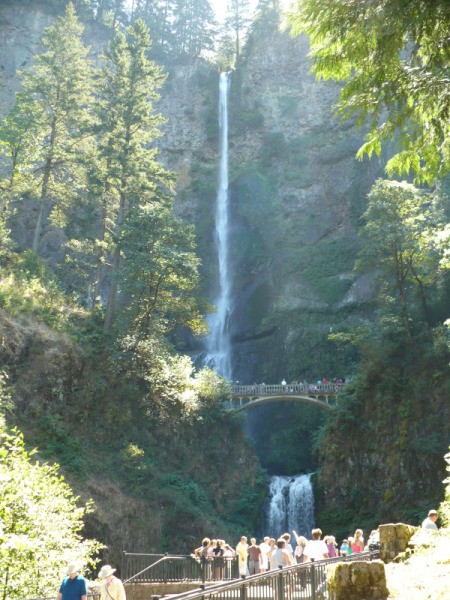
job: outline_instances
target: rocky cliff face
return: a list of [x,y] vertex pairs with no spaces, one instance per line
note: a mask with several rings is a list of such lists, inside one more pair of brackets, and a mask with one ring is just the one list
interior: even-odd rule
[[[269,44],[257,40],[249,47],[242,72],[233,74],[230,104],[230,150],[231,254],[235,303],[232,318],[234,377],[241,381],[290,379],[308,377],[345,375],[348,357],[328,354],[327,334],[348,319],[362,318],[372,293],[371,277],[354,275],[353,267],[358,244],[356,229],[366,193],[381,169],[378,161],[356,162],[354,156],[363,136],[350,125],[342,126],[332,117],[332,106],[338,95],[337,86],[327,83],[317,83],[309,72],[308,44],[305,38],[291,39],[287,34],[276,33]],[[211,211],[213,199],[213,183],[204,169],[213,169],[211,149],[207,155],[194,156],[189,169],[203,172],[201,193],[195,193],[192,185],[185,194],[196,197],[194,217],[198,228],[205,280],[208,290],[215,289],[217,267],[211,258]]]
[[[234,73],[230,101],[230,163],[231,233],[234,306],[232,322],[234,377],[242,381],[345,375],[347,356],[333,357],[326,351],[328,332],[349,318],[362,318],[365,304],[371,294],[371,279],[366,276],[358,277],[353,271],[357,241],[355,230],[367,190],[381,169],[377,161],[355,162],[354,155],[363,135],[350,126],[341,126],[332,116],[331,108],[337,97],[337,88],[334,84],[316,82],[309,72],[308,44],[305,38],[292,39],[285,33],[275,33],[270,44],[256,39],[249,45],[241,73]],[[165,65],[168,75],[158,108],[167,119],[159,144],[162,161],[178,175],[177,211],[196,225],[203,266],[203,289],[210,298],[215,298],[218,271],[213,244],[213,219],[217,180],[218,148],[217,104],[218,100],[218,73],[214,67],[201,60],[188,60],[184,63]],[[27,66],[38,49],[43,29],[54,17],[43,2],[20,9],[14,2],[7,2],[0,10],[0,26],[3,33],[0,44],[0,115],[12,105],[19,84],[17,70]],[[87,24],[85,38],[95,56],[107,42],[111,32],[101,27]],[[65,240],[63,232],[48,231],[44,239],[46,255],[57,253]],[[24,243],[29,236],[25,215],[16,234]],[[202,340],[189,340],[193,355],[201,349]],[[276,356],[269,350],[277,347]]]

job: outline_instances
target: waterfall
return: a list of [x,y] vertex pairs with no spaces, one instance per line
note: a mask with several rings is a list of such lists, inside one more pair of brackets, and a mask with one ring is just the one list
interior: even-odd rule
[[231,346],[229,330],[229,322],[231,311],[231,280],[229,258],[229,217],[228,194],[228,94],[230,78],[230,73],[221,73],[220,77],[219,98],[220,155],[219,179],[216,200],[215,223],[215,243],[217,252],[219,269],[219,294],[214,303],[218,311],[208,316],[209,334],[206,341],[206,356],[203,363],[214,369],[227,379],[232,379],[231,362]]
[[270,483],[269,496],[266,505],[263,535],[268,535],[276,538],[286,531],[292,534],[293,530],[309,539],[311,530],[314,526],[314,499],[310,474],[293,476],[273,476]]

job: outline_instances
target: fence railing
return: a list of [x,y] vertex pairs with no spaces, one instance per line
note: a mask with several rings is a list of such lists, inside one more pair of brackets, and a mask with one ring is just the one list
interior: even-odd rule
[[333,395],[340,392],[346,384],[339,382],[338,383],[332,382],[326,384],[308,383],[280,385],[282,384],[270,385],[263,384],[245,385],[231,385],[232,397],[250,396],[267,395],[304,394],[309,395]]
[[305,563],[239,579],[230,582],[208,585],[203,584],[196,590],[171,596],[171,600],[248,600],[254,598],[265,600],[321,600],[325,598],[327,590],[326,569],[327,565],[339,562],[369,561],[379,556],[379,552],[364,552],[345,557],[340,557]]
[[[100,593],[88,593],[87,596],[87,600],[100,600]],[[27,599],[30,600],[55,600],[56,596],[57,598],[57,593],[55,592],[54,596],[45,598],[39,598]]]
[[237,558],[218,558],[208,559],[182,555],[178,556],[149,554],[138,554],[124,553],[122,564],[122,574],[124,583],[137,583],[158,582],[163,583],[184,581],[189,582],[209,582],[234,580],[239,577]]

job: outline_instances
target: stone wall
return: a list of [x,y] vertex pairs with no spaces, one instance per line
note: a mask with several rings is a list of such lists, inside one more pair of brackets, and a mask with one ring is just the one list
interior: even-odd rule
[[153,596],[165,596],[173,594],[178,594],[197,589],[199,584],[193,583],[181,582],[179,583],[159,583],[125,584],[125,588],[127,600],[151,600]]

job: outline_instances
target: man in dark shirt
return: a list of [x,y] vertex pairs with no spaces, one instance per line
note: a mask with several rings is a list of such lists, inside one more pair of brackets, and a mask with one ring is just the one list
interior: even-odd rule
[[260,547],[256,545],[256,539],[251,537],[251,544],[247,550],[249,557],[249,571],[250,575],[259,573],[260,569],[260,557],[262,553]]
[[67,568],[66,575],[61,585],[57,598],[57,600],[87,600],[87,586],[86,579],[79,574],[80,566],[74,563],[70,563]]

